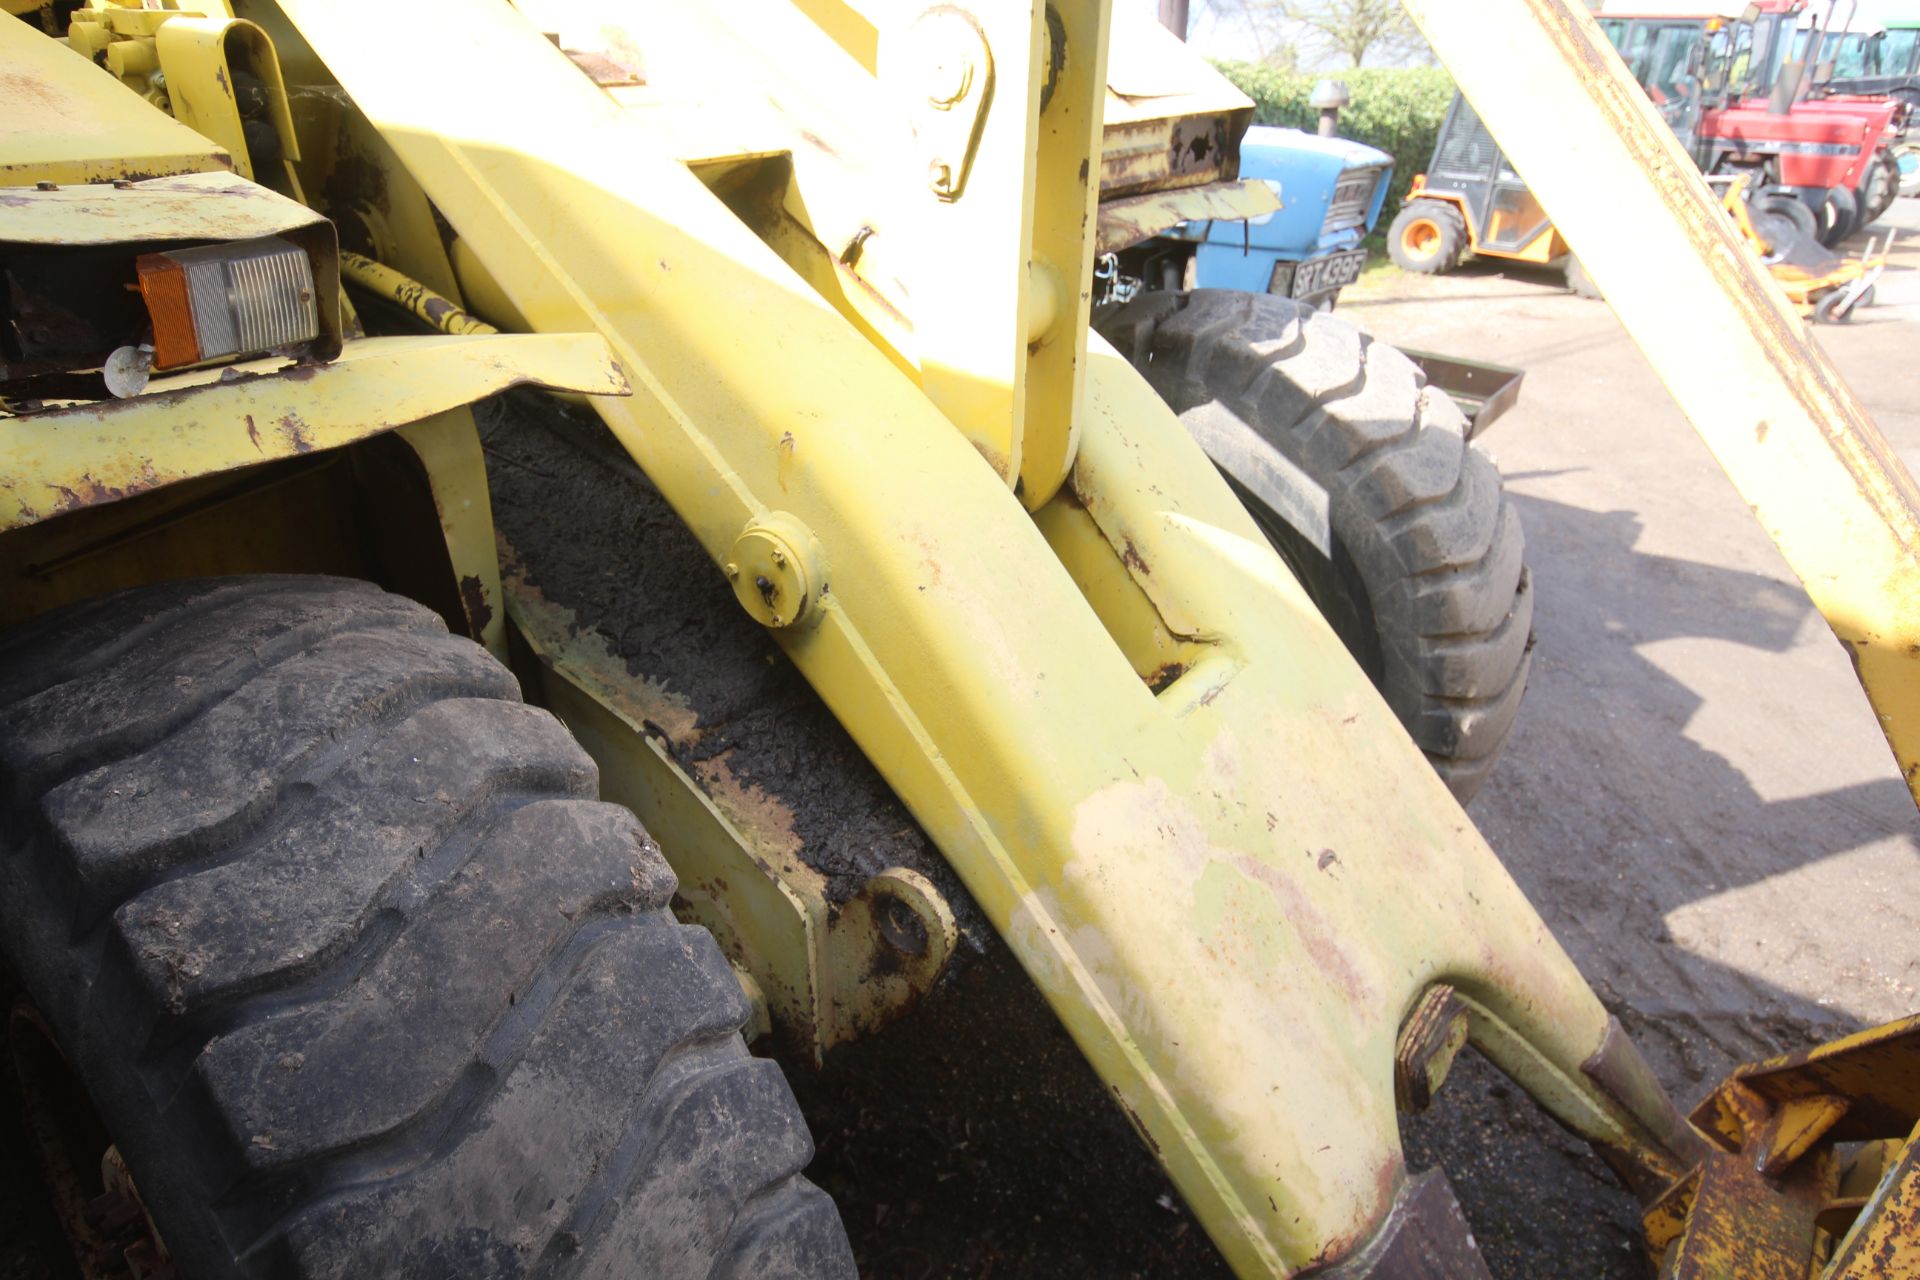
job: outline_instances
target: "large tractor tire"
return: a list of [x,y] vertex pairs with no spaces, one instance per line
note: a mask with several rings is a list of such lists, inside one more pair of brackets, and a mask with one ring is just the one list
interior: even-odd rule
[[1600,300],[1604,296],[1591,278],[1577,256],[1569,253],[1563,267],[1567,288],[1578,297],[1593,300]]
[[1230,480],[1278,550],[1458,798],[1470,799],[1485,781],[1515,720],[1531,662],[1533,600],[1520,521],[1491,459],[1467,442],[1464,416],[1404,355],[1333,316],[1318,315],[1282,298],[1223,291],[1144,295],[1096,318],[1101,330],[1169,403]]
[[675,878],[629,811],[597,800],[595,766],[549,714],[522,704],[512,675],[425,609],[361,583],[319,578],[235,578],[142,587],[47,615],[0,639],[0,943],[30,1006],[12,1018],[13,1048],[44,1079],[50,1060],[69,1066],[136,1191],[182,1277],[852,1276],[852,1258],[832,1202],[801,1176],[813,1145],[779,1068],[748,1055],[739,1034],[749,1006],[711,937],[668,914]]
[[1907,138],[1895,145],[1891,152],[1899,177],[1897,193],[1900,197],[1920,197],[1920,139]]
[[1464,217],[1455,205],[1443,200],[1416,197],[1407,201],[1391,224],[1388,234],[1388,249],[1391,260],[1403,270],[1425,274],[1440,274],[1458,267],[1469,247],[1469,236]]
[[1861,195],[1862,214],[1859,225],[1864,228],[1872,225],[1888,212],[1900,195],[1901,173],[1899,163],[1892,151],[1888,149],[1877,152],[1870,166]]

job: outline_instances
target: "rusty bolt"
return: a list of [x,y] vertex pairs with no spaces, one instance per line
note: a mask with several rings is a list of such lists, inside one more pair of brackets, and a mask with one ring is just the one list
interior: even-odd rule
[[877,903],[876,916],[880,934],[889,945],[904,955],[919,956],[926,953],[930,941],[927,925],[911,907],[899,897],[891,894],[882,894]]
[[1441,984],[1428,988],[1401,1027],[1395,1051],[1394,1078],[1396,1101],[1402,1112],[1424,1112],[1440,1088],[1456,1055],[1467,1041],[1468,1028],[1467,1012],[1450,986]]

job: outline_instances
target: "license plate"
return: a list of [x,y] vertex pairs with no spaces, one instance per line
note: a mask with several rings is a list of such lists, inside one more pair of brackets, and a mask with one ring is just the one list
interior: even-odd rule
[[1294,298],[1305,298],[1332,291],[1357,281],[1367,260],[1366,250],[1354,250],[1300,263],[1295,270],[1292,292]]

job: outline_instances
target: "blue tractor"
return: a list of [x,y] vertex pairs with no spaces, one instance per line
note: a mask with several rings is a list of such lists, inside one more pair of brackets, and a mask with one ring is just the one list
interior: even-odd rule
[[1267,182],[1281,199],[1281,211],[1248,221],[1220,220],[1186,223],[1123,251],[1105,269],[1114,272],[1119,292],[1216,288],[1293,298],[1320,309],[1329,309],[1341,288],[1356,281],[1367,260],[1362,243],[1379,219],[1390,183],[1393,157],[1358,142],[1270,126],[1249,127],[1240,146],[1240,177]]
[[1193,286],[1287,296],[1313,306],[1330,306],[1341,288],[1356,281],[1368,257],[1361,243],[1379,220],[1391,180],[1393,157],[1353,140],[1317,136],[1297,129],[1257,126],[1248,129],[1241,147],[1241,177],[1266,181],[1282,199],[1282,210],[1249,223],[1220,221],[1187,225],[1174,235],[1195,242]]

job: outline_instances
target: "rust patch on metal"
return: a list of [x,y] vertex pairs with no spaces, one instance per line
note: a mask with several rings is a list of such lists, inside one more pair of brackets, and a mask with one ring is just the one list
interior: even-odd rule
[[139,474],[122,485],[111,485],[95,479],[90,473],[82,475],[73,486],[56,486],[61,497],[49,515],[58,515],[114,502],[152,490],[170,482],[157,474],[150,462],[142,462]]
[[1131,538],[1126,537],[1122,550],[1122,560],[1133,571],[1143,576],[1151,576],[1151,570]]
[[253,415],[247,413],[244,417],[248,436],[256,451],[264,452]]
[[1648,1211],[1650,1248],[1656,1236],[1651,1222],[1670,1223],[1679,1215],[1686,1224],[1655,1259],[1674,1280],[1708,1280],[1737,1275],[1746,1280],[1806,1280],[1815,1240],[1816,1218],[1835,1188],[1835,1169],[1831,1151],[1824,1151],[1795,1167],[1785,1179],[1767,1179],[1746,1155],[1712,1151],[1694,1176],[1678,1186],[1677,1198],[1687,1201],[1682,1212],[1669,1200]]
[[314,450],[310,427],[296,413],[290,412],[280,417],[278,424],[297,454],[307,454]]
[[1417,1113],[1427,1110],[1468,1036],[1468,1013],[1451,986],[1441,984],[1428,988],[1402,1025],[1395,1049],[1394,1078],[1396,1103],[1403,1112]]
[[469,574],[460,579],[459,589],[464,609],[473,632],[476,636],[485,630],[493,616],[492,607],[487,603],[484,586],[478,576]]
[[1163,664],[1148,677],[1147,682],[1150,691],[1157,695],[1173,684],[1188,669],[1185,663],[1174,661]]

